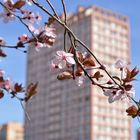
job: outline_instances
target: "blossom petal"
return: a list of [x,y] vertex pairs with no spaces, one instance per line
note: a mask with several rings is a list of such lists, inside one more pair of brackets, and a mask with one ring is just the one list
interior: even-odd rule
[[68,57],[73,57],[73,54],[71,53],[66,53],[65,56]]
[[73,57],[66,57],[66,61],[69,63],[74,65],[75,63],[75,61]]
[[123,94],[117,94],[117,92],[114,96],[113,93],[110,97],[109,95],[108,102],[111,103],[117,100],[121,99],[122,95]]
[[115,66],[116,68],[120,69],[121,68],[125,68],[127,64],[126,63],[126,62],[120,59],[116,61]]
[[51,63],[56,64],[54,65],[58,65],[61,61],[60,59],[56,57],[56,58],[53,59]]
[[66,61],[64,60],[62,60],[58,65],[59,68],[62,69],[66,67]]
[[56,54],[61,57],[65,56],[65,52],[63,51],[57,51]]
[[106,96],[110,96],[112,94],[112,90],[106,90],[103,94]]

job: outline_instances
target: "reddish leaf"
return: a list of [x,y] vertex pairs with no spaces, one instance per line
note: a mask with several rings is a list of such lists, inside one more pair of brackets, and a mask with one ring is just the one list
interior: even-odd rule
[[59,80],[64,80],[73,78],[72,74],[69,72],[66,71],[61,73],[57,76],[58,81]]
[[96,78],[94,79],[98,80],[102,77],[104,76],[102,75],[101,74],[98,70],[92,77],[92,78]]
[[136,66],[131,72],[131,78],[134,78],[139,72],[139,70]]
[[13,8],[18,9],[20,9],[27,3],[23,0],[18,0],[13,6]]
[[0,77],[0,83],[3,83],[4,82],[4,78],[2,77]]
[[55,19],[53,17],[49,17],[48,22],[46,24],[49,26],[54,23]]
[[16,83],[14,86],[15,93],[16,92],[23,92],[23,89],[22,84],[20,84]]
[[122,80],[125,82],[131,82],[131,72],[127,67],[127,74],[125,79]]
[[26,103],[30,98],[37,94],[37,90],[38,82],[34,84],[33,83],[29,84],[29,86],[27,88],[27,96],[25,98]]
[[137,67],[135,67],[131,72],[128,68],[127,71],[127,75],[125,79],[122,80],[125,82],[130,82],[136,79],[133,78],[139,73],[139,71]]
[[132,86],[133,85],[128,84],[126,85],[124,85],[125,90],[127,91],[131,90]]
[[77,66],[77,70],[75,72],[76,77],[77,76],[81,76],[83,72],[82,68],[79,66]]
[[82,64],[84,60],[83,55],[81,52],[77,52],[78,61],[79,60]]
[[87,58],[82,62],[84,63],[81,63],[85,66],[90,67],[91,66],[95,66],[96,65],[94,61],[91,57]]
[[6,57],[7,55],[5,53],[1,48],[0,50],[0,57]]
[[139,112],[138,114],[138,109],[133,105],[134,106],[130,106],[126,111],[128,114],[126,115],[133,117],[134,119],[137,115],[138,117]]
[[2,90],[0,90],[0,99],[4,97],[4,94]]

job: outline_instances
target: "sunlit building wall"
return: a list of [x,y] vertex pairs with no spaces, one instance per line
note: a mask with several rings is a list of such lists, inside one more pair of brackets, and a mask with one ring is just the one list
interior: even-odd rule
[[0,126],[0,140],[24,140],[24,129],[22,125],[22,124],[14,122],[11,122]]

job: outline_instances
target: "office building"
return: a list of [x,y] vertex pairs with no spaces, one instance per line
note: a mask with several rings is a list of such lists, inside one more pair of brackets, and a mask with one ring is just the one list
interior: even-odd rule
[[0,140],[24,140],[24,129],[22,125],[22,124],[15,122],[11,122],[0,126]]
[[[56,25],[57,38],[56,42],[52,48],[42,48],[37,54],[33,48],[29,48],[28,57],[27,65],[28,63],[27,74],[27,83],[39,81],[38,95],[26,104],[26,108],[31,117],[31,123],[26,118],[25,123],[25,140],[131,140],[131,123],[130,118],[126,116],[125,110],[129,104],[122,102],[118,102],[110,104],[108,103],[107,98],[103,94],[101,90],[95,86],[91,85],[86,78],[84,84],[80,87],[76,85],[76,80],[58,81],[57,76],[58,72],[50,71],[49,64],[55,54],[56,50],[63,49],[63,37],[64,33],[60,25]],[[127,17],[122,15],[99,7],[94,6],[87,8],[79,7],[77,12],[69,17],[69,26],[73,31],[93,52],[99,59],[103,63],[110,67],[109,68],[110,73],[114,75],[119,74],[110,66],[113,64],[119,59],[123,59],[127,62],[130,62],[130,32],[129,21]]]

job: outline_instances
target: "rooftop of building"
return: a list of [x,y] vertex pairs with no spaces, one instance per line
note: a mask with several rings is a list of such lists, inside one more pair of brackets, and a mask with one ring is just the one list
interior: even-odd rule
[[[94,12],[104,15],[110,17],[108,16],[113,17],[114,17],[114,18],[124,22],[127,22],[128,21],[128,17],[119,13],[106,9],[95,5],[87,7],[82,6],[78,6],[77,11],[73,14],[72,15],[68,14],[67,15],[67,16],[69,20],[75,17],[76,16],[82,15],[82,14],[86,15],[90,15]],[[61,18],[64,19],[64,14],[62,14]]]

